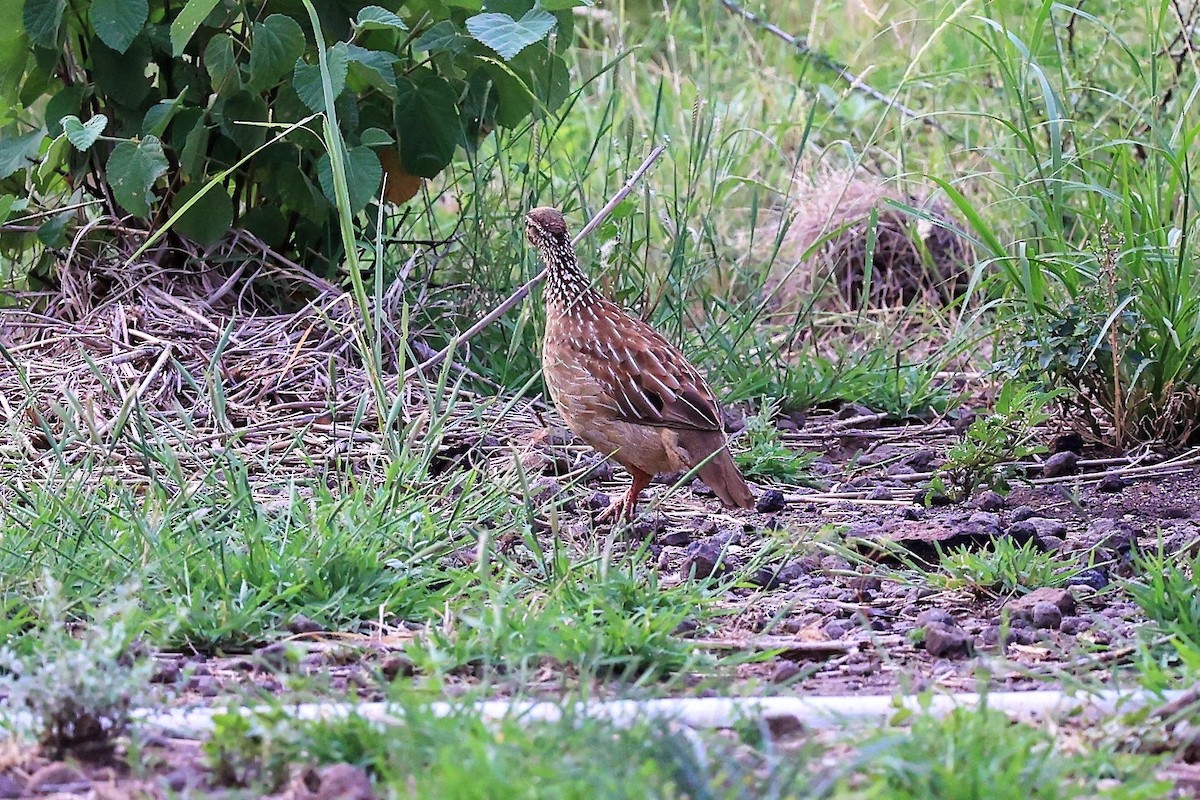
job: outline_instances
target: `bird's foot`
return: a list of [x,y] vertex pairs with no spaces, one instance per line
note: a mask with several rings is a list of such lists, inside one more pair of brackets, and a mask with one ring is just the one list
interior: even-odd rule
[[636,499],[630,497],[628,492],[614,501],[602,512],[595,518],[598,523],[614,523],[621,520],[632,521],[636,515]]

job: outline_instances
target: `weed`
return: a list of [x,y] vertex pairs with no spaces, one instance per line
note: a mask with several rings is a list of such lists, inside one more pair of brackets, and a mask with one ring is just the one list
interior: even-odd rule
[[1023,594],[1040,587],[1064,585],[1073,573],[1072,567],[1049,552],[1041,552],[1030,540],[1019,546],[1010,537],[1001,537],[995,540],[993,548],[989,550],[976,550],[968,548],[957,548],[941,554],[940,565],[945,574],[941,579],[949,589],[964,587],[979,592],[995,593],[1003,595]]
[[950,449],[944,465],[938,469],[930,483],[928,496],[940,493],[961,501],[967,499],[981,486],[1006,490],[1017,468],[1014,462],[1045,450],[1036,440],[1035,428],[1050,417],[1045,408],[1056,394],[1037,391],[1031,386],[1005,382],[999,393],[992,412],[975,420],[968,428],[963,438]]
[[752,480],[771,480],[790,485],[805,485],[807,477],[806,469],[816,458],[816,453],[803,453],[790,449],[782,442],[779,430],[774,421],[779,407],[768,402],[759,412],[746,418],[744,433],[738,442],[740,446],[734,457],[735,462],[745,476]]
[[[1057,750],[1052,736],[1030,725],[1010,720],[1004,713],[984,706],[977,709],[957,708],[943,718],[921,713],[912,718],[910,729],[899,734],[887,732],[864,745],[857,760],[877,793],[865,792],[863,796],[877,796],[900,800],[1023,800],[1033,793],[1046,800],[1095,797],[1146,798],[1160,797],[1167,787],[1149,775],[1146,761],[1133,761],[1127,764]],[[1113,785],[1114,772],[1128,778],[1126,785]]]
[[144,628],[145,616],[140,609],[134,588],[126,587],[112,600],[99,606],[78,638],[71,634],[78,626],[57,583],[47,577],[39,614],[36,650],[23,656],[8,647],[0,655],[0,661],[10,673],[2,679],[11,708],[26,709],[31,717],[28,724],[40,744],[55,758],[70,750],[81,755],[101,755],[111,751],[117,739],[125,733],[130,723],[130,711],[145,699],[154,663],[138,650],[138,635]]

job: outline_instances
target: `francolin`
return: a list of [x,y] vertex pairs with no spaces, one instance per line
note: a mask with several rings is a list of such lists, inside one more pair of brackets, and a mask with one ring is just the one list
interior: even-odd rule
[[597,451],[618,461],[633,476],[630,488],[599,517],[600,521],[619,518],[633,519],[640,494],[655,474],[692,469],[701,464],[697,474],[728,507],[751,508],[754,497],[730,455],[723,429],[721,407],[707,382],[676,348],[651,327],[600,295],[582,272],[562,214],[552,207],[533,209],[527,216],[526,235],[548,268],[544,292],[547,318],[542,357],[543,376],[555,405],[567,426]]

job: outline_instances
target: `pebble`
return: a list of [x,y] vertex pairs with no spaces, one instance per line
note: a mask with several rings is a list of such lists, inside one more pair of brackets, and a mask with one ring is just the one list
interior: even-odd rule
[[303,614],[296,614],[286,623],[286,628],[290,633],[298,635],[312,633],[322,632],[326,630],[324,626]]
[[1061,617],[1075,613],[1076,601],[1069,591],[1065,589],[1046,587],[1042,587],[1021,597],[1015,598],[1005,603],[1004,609],[1008,611],[1013,625],[1017,625],[1017,620],[1024,620],[1036,624],[1037,609],[1042,604],[1053,606],[1058,613],[1058,618],[1054,626],[1061,622]]
[[1077,472],[1079,455],[1071,450],[1065,450],[1053,454],[1044,461],[1042,469],[1042,478],[1055,478],[1073,474]]
[[776,513],[783,510],[786,505],[783,493],[779,490],[775,489],[769,489],[758,496],[755,505],[755,509],[760,513]]
[[1100,568],[1086,568],[1067,579],[1067,586],[1077,585],[1086,586],[1098,591],[1104,588],[1109,584],[1109,579],[1105,571]]
[[938,623],[946,625],[956,625],[953,615],[941,608],[929,608],[922,611],[917,615],[915,623],[918,627],[923,627],[931,623]]
[[1033,605],[1031,612],[1031,622],[1035,628],[1057,630],[1061,625],[1063,618],[1063,613],[1058,606],[1050,602],[1039,602]]
[[959,627],[936,622],[932,622],[924,626],[924,644],[927,651],[933,656],[938,658],[947,657],[964,657],[970,655],[972,648],[971,638]]
[[1031,507],[1026,505],[1022,505],[1013,510],[1011,516],[1014,521],[1019,521],[1026,520],[1036,515],[1036,511]]
[[824,633],[832,640],[836,640],[840,639],[856,626],[848,620],[835,620],[826,624],[823,628]]
[[1075,635],[1090,628],[1092,624],[1090,620],[1077,616],[1067,616],[1062,618],[1059,628],[1062,632],[1071,635]]
[[997,492],[990,490],[986,490],[978,495],[975,502],[976,506],[980,511],[987,512],[997,512],[1003,509],[1006,504],[1005,498]]
[[1125,478],[1118,473],[1112,472],[1107,472],[1102,478],[1097,485],[1097,491],[1105,493],[1116,493],[1121,491],[1130,485],[1130,481]]
[[781,660],[776,665],[770,679],[774,683],[785,683],[795,678],[801,674],[802,670],[796,663],[786,660]]

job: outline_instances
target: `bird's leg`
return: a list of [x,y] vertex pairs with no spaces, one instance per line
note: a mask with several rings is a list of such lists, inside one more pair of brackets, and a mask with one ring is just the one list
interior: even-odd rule
[[653,476],[635,468],[628,468],[632,478],[632,483],[626,492],[597,517],[597,522],[605,522],[623,517],[628,521],[632,521],[636,515],[636,507],[640,494],[650,483]]

